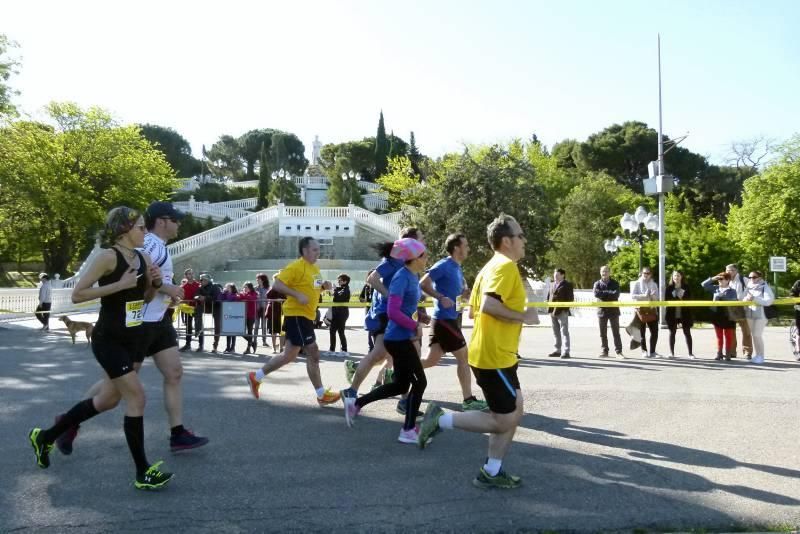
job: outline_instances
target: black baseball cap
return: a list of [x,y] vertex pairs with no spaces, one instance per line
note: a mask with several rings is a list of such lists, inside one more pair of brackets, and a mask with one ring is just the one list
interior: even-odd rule
[[174,207],[172,203],[168,202],[158,201],[150,204],[146,210],[145,217],[149,222],[159,218],[166,217],[180,220],[184,218],[185,214]]

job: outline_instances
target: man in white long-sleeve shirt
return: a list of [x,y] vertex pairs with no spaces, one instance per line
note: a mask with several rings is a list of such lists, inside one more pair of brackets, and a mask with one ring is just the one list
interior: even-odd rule
[[[658,286],[652,279],[651,269],[648,267],[642,267],[640,277],[631,285],[631,298],[636,301],[654,301],[658,300]],[[643,320],[640,327],[641,337],[642,357],[649,358],[657,358],[656,345],[658,337],[658,319],[654,320],[646,323]],[[645,333],[646,327],[650,332],[650,350],[648,351]],[[641,308],[637,308],[637,315]]]
[[49,319],[52,300],[52,290],[49,276],[45,273],[40,273],[39,278],[40,282],[38,299],[39,303],[35,311],[36,317],[43,325],[41,330],[45,331],[49,331]]
[[[738,268],[736,264],[728,264],[725,270],[731,277],[730,286],[736,291],[738,300],[743,300],[747,293],[747,287],[748,283],[746,279],[738,272]],[[743,354],[747,359],[751,359],[753,352],[753,345],[751,329],[746,319],[736,320],[742,334],[742,344]],[[737,347],[737,343],[736,336],[734,335],[732,348],[734,358]]]

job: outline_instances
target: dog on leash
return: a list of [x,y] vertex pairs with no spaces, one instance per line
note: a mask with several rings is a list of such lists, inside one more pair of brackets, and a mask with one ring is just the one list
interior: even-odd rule
[[82,331],[86,333],[87,342],[91,343],[91,338],[94,325],[89,322],[79,321],[75,321],[66,316],[62,316],[58,319],[64,323],[72,339],[72,343],[75,344],[77,334]]

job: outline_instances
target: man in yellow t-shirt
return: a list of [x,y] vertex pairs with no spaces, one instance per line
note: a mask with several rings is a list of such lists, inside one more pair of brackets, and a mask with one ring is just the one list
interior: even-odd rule
[[434,403],[429,403],[419,434],[419,445],[422,449],[428,444],[430,437],[444,429],[458,428],[466,431],[489,434],[488,459],[473,482],[477,487],[509,489],[519,487],[521,478],[506,473],[502,468],[502,462],[512,442],[516,429],[523,414],[523,397],[517,374],[517,356],[522,324],[539,324],[538,314],[535,308],[526,309],[526,295],[517,264],[525,255],[525,237],[517,221],[511,216],[500,214],[487,228],[487,238],[495,253],[477,276],[470,299],[470,314],[474,321],[474,327],[469,347],[469,363],[488,404],[489,412],[446,412]]
[[247,373],[246,379],[254,398],[259,399],[259,387],[265,376],[296,359],[301,351],[305,353],[307,372],[310,380],[315,389],[318,403],[324,405],[335,403],[340,399],[339,393],[323,386],[319,368],[319,352],[313,324],[321,290],[331,290],[331,282],[322,280],[319,268],[316,264],[320,254],[320,245],[313,237],[303,237],[299,243],[299,252],[301,257],[292,262],[275,276],[273,288],[287,297],[283,307],[284,322],[283,327],[287,340],[284,351],[270,360],[258,371]]

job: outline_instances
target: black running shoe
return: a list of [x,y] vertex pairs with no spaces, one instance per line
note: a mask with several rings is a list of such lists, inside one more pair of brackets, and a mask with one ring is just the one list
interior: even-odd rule
[[49,455],[54,446],[52,443],[43,443],[40,436],[42,430],[39,428],[34,428],[29,433],[29,440],[33,448],[38,466],[43,469],[48,468],[50,464]]
[[164,462],[160,461],[149,467],[147,471],[142,476],[137,476],[134,485],[136,489],[145,490],[156,490],[165,486],[174,476],[172,473],[162,472],[157,468]]
[[200,447],[208,443],[209,438],[196,436],[191,430],[184,429],[181,433],[170,437],[170,448],[171,452],[176,452]]

